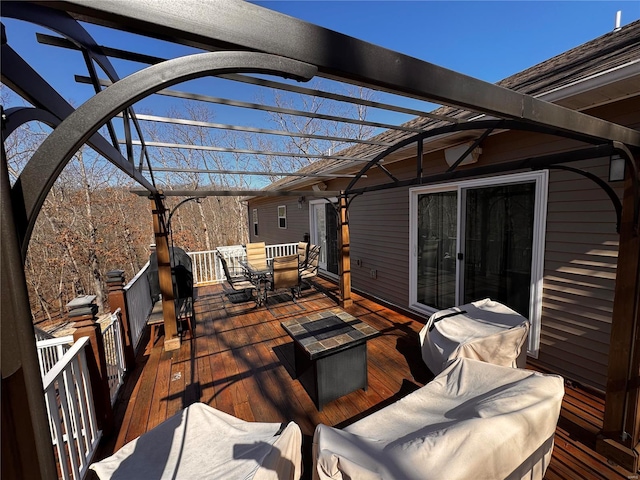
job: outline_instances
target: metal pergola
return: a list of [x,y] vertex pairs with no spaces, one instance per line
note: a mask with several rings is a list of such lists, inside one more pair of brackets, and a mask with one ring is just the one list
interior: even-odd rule
[[[37,41],[47,50],[76,52],[83,57],[87,72],[73,72],[78,85],[91,85],[94,95],[74,109],[54,87],[14,50],[2,24],[1,81],[32,106],[3,107],[2,124],[3,151],[2,172],[2,329],[3,419],[9,410],[15,414],[16,426],[3,421],[3,433],[17,441],[10,447],[3,440],[3,452],[15,459],[16,471],[45,478],[56,476],[39,376],[23,263],[36,219],[51,187],[73,155],[86,143],[140,185],[139,194],[151,197],[159,259],[162,263],[167,234],[165,196],[279,196],[338,197],[342,245],[348,237],[347,209],[351,198],[371,191],[437,182],[457,178],[529,168],[571,168],[557,164],[615,154],[623,156],[631,176],[621,203],[605,182],[596,182],[613,198],[621,235],[620,261],[636,266],[634,271],[624,271],[625,278],[634,279],[636,296],[638,291],[638,217],[640,194],[637,161],[640,144],[640,132],[504,88],[248,3],[229,0],[208,0],[206,7],[192,0],[141,2],[74,0],[45,2],[2,2],[2,16],[47,28],[58,35],[38,34]],[[261,112],[369,128],[376,134],[367,138],[269,128],[262,124],[210,122],[135,113],[137,104],[150,96],[177,98],[254,113]],[[171,89],[180,83],[211,76],[255,88],[264,88],[415,117],[398,124]],[[316,152],[150,141],[144,137],[143,122],[198,127],[222,131],[341,144],[339,152]],[[490,134],[509,129],[547,134],[574,140],[578,146],[574,151],[489,166],[457,169],[462,160]],[[225,154],[306,159],[311,166],[297,172],[257,169],[170,167],[156,164],[149,150],[156,149],[194,149]],[[281,177],[272,188],[173,190],[163,188],[161,176],[176,173]],[[187,56],[164,58],[98,44],[84,24],[93,24],[190,48]],[[30,120],[45,123],[53,129],[14,181],[9,177],[3,143],[12,132]],[[463,132],[475,140],[445,174],[423,175],[423,144],[430,139]],[[392,101],[373,101],[322,88],[305,87],[290,81],[306,82],[315,77],[338,83],[427,102],[424,109],[403,107]],[[613,418],[605,419],[612,432],[628,431],[629,414],[638,425],[639,410],[618,413],[621,395],[638,404],[637,388],[623,392],[612,390]],[[387,156],[404,150],[417,158],[415,178],[398,180],[385,166]],[[308,183],[338,177],[349,179],[348,187],[339,191],[300,190],[288,177]],[[621,303],[618,323],[629,322],[620,332],[637,332],[637,299]],[[357,183],[373,169],[379,169],[389,181],[369,187]],[[114,66],[114,60],[139,63],[140,69],[122,78]],[[351,285],[344,262],[340,282],[344,300]],[[622,442],[625,449],[640,443],[640,427],[630,440]],[[635,352],[629,351],[625,376],[634,366]],[[37,452],[37,463],[23,457],[26,451]]]

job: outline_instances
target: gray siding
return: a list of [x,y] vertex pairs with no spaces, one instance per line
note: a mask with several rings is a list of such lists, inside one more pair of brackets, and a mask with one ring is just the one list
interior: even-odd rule
[[[307,201],[302,204],[302,208],[298,208],[298,197],[290,197],[272,198],[251,200],[248,207],[249,231],[249,236],[250,242],[264,242],[268,244],[291,243],[302,241],[304,234],[309,231],[309,209]],[[285,229],[279,228],[278,221],[278,206],[286,205],[287,225]],[[253,235],[253,229],[252,210],[258,208],[258,236]]]
[[[402,307],[407,307],[409,302],[409,274],[409,202],[408,189],[402,188],[376,192],[371,192],[355,199],[351,205],[349,212],[350,230],[352,286],[358,289]],[[376,278],[371,277],[371,270],[376,270]],[[359,259],[361,264],[356,264]]]
[[[618,248],[615,209],[606,194],[589,180],[574,173],[550,170],[549,195],[545,253],[540,361],[571,378],[600,389],[605,389]],[[608,158],[585,161],[570,166],[588,171],[606,180],[608,175]]]

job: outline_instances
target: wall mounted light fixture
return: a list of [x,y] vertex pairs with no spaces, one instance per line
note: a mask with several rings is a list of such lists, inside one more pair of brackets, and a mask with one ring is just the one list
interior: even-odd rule
[[625,172],[626,166],[624,157],[617,154],[610,156],[609,175],[609,182],[613,182],[622,181],[625,179]]
[[[457,162],[461,155],[471,147],[472,142],[468,142],[463,144],[462,144],[448,148],[444,150],[445,157],[446,163],[450,166]],[[467,155],[464,159],[459,165],[465,165],[475,163],[477,162],[482,150],[480,147],[476,147],[471,153]]]

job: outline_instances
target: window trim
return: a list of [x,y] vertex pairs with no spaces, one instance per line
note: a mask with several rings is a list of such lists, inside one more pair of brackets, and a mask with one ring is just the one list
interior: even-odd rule
[[253,234],[256,238],[258,235],[258,209],[253,207],[252,212]]
[[[286,205],[279,205],[277,208],[278,224],[278,228],[281,229],[287,229],[287,222]],[[282,216],[281,213],[281,209],[283,209],[284,214]],[[283,223],[283,225],[281,221],[285,221]]]
[[[413,310],[430,315],[437,310],[417,303],[417,223],[418,195],[446,191],[458,191],[458,231],[461,232],[462,210],[462,191],[466,189],[494,185],[527,182],[535,181],[535,196],[534,228],[532,244],[539,247],[533,249],[531,275],[532,279],[530,313],[529,311],[530,326],[528,352],[532,357],[537,358],[539,352],[542,308],[545,244],[547,213],[549,170],[540,171],[511,174],[453,182],[431,186],[409,188],[409,307]],[[461,235],[458,235],[457,251],[460,251]],[[460,266],[457,261],[456,270],[456,277],[458,280]],[[459,301],[460,293],[456,284],[456,297]]]

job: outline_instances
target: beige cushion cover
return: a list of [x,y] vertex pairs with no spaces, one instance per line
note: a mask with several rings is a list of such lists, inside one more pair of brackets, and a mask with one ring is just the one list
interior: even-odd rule
[[289,423],[280,434],[276,435],[282,424],[246,422],[201,403],[195,403],[126,445],[111,456],[90,466],[100,479],[218,479],[222,480],[243,479],[295,480],[300,478],[302,472],[301,453],[302,434],[299,427],[294,422]]
[[[526,354],[526,342],[529,330],[529,323],[527,319],[505,305],[487,298],[479,301],[437,312],[431,316],[419,334],[422,347],[422,358],[432,372],[437,375],[453,360],[460,357],[475,359],[498,365],[516,367],[522,352],[522,359]],[[436,322],[437,318],[453,313],[462,311],[467,312],[445,318]]]
[[564,390],[563,379],[558,376],[499,366],[459,357],[430,383],[395,403],[341,430],[322,425],[316,428],[313,444],[314,456],[314,479],[344,479],[451,480],[542,479],[551,457],[554,436]]

